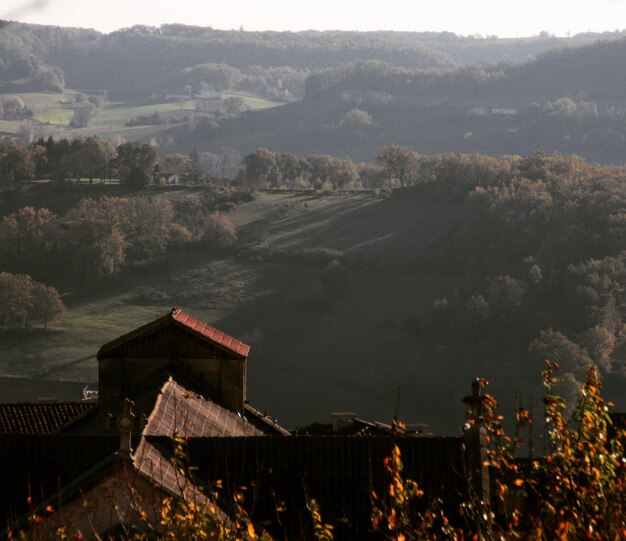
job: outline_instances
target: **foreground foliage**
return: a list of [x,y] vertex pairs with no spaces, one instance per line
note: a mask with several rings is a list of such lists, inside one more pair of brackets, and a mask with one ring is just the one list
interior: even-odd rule
[[[626,432],[613,426],[608,406],[602,397],[597,369],[589,368],[578,400],[568,420],[565,416],[566,401],[552,392],[559,380],[555,375],[558,365],[547,362],[542,375],[547,392],[544,401],[548,452],[539,459],[523,460],[515,457],[522,442],[518,437],[507,436],[502,426],[502,417],[496,413],[497,401],[487,393],[482,396],[483,418],[487,444],[487,459],[484,466],[490,468],[496,490],[491,503],[474,500],[463,502],[458,512],[467,519],[464,525],[453,525],[437,500],[430,502],[418,484],[402,475],[403,466],[399,449],[396,445],[384,463],[389,475],[388,493],[383,495],[372,493],[372,526],[383,538],[396,541],[438,539],[460,540],[465,539],[593,539],[597,540],[622,539],[626,536],[626,461],[624,455]],[[528,411],[521,407],[517,415],[518,428],[531,425],[533,420]],[[421,510],[423,502],[426,497],[426,510]],[[484,516],[475,512],[484,509]]]
[[519,538],[540,539],[550,538],[565,539],[620,539],[626,536],[626,461],[624,455],[625,432],[613,426],[609,412],[609,406],[602,397],[600,380],[596,369],[592,367],[587,370],[585,382],[569,419],[565,419],[566,402],[552,392],[559,379],[554,375],[558,365],[547,362],[542,375],[547,391],[544,401],[549,452],[541,459],[533,460],[523,469],[520,464],[510,460],[510,453],[494,457],[504,480],[499,482],[499,498],[505,502],[507,494],[523,491],[529,502],[519,508],[513,507],[507,515],[508,520],[502,527],[509,534]]

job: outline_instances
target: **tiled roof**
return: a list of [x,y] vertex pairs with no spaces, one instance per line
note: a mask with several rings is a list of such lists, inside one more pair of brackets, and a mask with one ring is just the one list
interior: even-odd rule
[[196,486],[177,470],[172,461],[165,456],[155,447],[150,443],[143,439],[133,456],[133,464],[136,470],[154,483],[154,484],[163,488],[174,495],[185,497],[187,501],[200,502],[207,503],[207,499]]
[[[334,525],[335,540],[365,540],[375,538],[370,531],[371,490],[384,495],[388,478],[382,461],[390,454],[394,441],[392,437],[313,436],[291,437],[218,438],[193,438],[186,441],[191,466],[198,467],[197,474],[199,478],[210,481],[221,479],[226,485],[226,490],[242,486],[254,486],[254,490],[244,493],[254,501],[252,520],[272,524],[275,538],[300,539],[303,527],[310,527],[310,514],[307,510],[305,494],[320,503],[323,520]],[[462,525],[462,519],[454,513],[467,494],[461,438],[425,438],[403,437],[395,440],[401,451],[405,477],[416,480],[429,499],[440,497],[449,518],[456,524]],[[277,502],[283,502],[284,512],[280,514],[281,527],[277,527],[276,512]]]
[[160,394],[144,429],[144,435],[149,436],[215,437],[244,436],[259,436],[265,434],[240,415],[222,407],[194,393],[187,390],[170,377],[161,389]]
[[[137,472],[147,478],[155,485],[188,502],[203,506],[208,509],[210,514],[227,525],[232,526],[231,520],[221,507],[224,502],[210,501],[203,490],[207,487],[196,484],[196,480],[190,479],[183,475],[175,466],[170,452],[166,449],[157,447],[148,441],[144,439],[133,456],[133,464]],[[258,537],[251,538],[247,532],[239,532],[243,537],[243,541],[252,541]]]
[[188,330],[235,355],[242,358],[246,358],[250,350],[250,346],[199,320],[187,314],[178,308],[174,308],[165,315],[134,330],[102,346],[97,354],[98,360],[102,357],[126,343],[146,333],[154,331],[165,326],[173,323]]
[[0,434],[48,434],[56,432],[69,422],[94,409],[96,405],[89,403],[33,403],[31,404],[0,404]]
[[171,317],[186,327],[195,331],[226,348],[244,357],[248,357],[250,346],[189,315],[176,307],[171,313]]

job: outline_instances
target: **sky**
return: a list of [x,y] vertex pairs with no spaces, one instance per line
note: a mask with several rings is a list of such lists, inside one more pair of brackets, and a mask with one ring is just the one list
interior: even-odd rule
[[542,31],[561,36],[590,31],[598,32],[620,30],[626,27],[626,0],[398,0],[318,0],[312,1],[280,0],[0,0],[0,18],[42,24],[82,27],[108,32],[138,24],[157,26],[168,23],[179,23],[225,29],[266,30],[356,30],[449,31],[464,35],[497,35],[501,37],[519,37],[536,35]]

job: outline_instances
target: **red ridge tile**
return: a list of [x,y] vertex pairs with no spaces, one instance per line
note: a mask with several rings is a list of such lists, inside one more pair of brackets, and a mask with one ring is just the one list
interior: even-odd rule
[[179,309],[174,309],[171,314],[172,319],[212,340],[227,349],[235,353],[244,357],[248,356],[250,350],[250,346],[201,321],[193,317]]

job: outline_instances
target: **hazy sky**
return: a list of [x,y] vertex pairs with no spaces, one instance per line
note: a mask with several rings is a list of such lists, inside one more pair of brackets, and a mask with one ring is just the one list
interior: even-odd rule
[[531,36],[545,30],[558,35],[573,33],[622,29],[626,24],[626,0],[382,0],[316,0],[312,1],[282,0],[7,0],[0,0],[0,18],[52,25],[88,27],[107,32],[136,24],[157,25],[165,23],[181,23],[225,29],[239,28],[242,24],[245,30],[293,30],[316,29],[436,31],[446,30],[465,35]]

